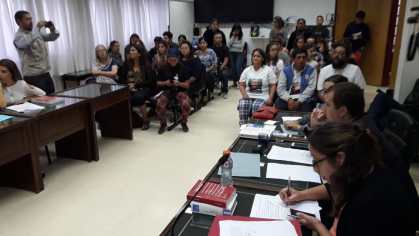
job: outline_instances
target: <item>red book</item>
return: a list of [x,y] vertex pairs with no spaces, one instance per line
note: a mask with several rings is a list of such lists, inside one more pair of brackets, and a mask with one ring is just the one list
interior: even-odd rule
[[[218,236],[220,235],[220,231],[219,222],[224,220],[243,221],[274,221],[270,219],[250,218],[251,217],[236,216],[216,216],[213,221],[209,231],[208,236]],[[302,236],[301,226],[299,222],[296,220],[292,220],[289,222],[291,222],[295,229],[298,236]],[[278,235],[281,235],[280,231],[279,233],[278,231]]]
[[[236,190],[233,186],[229,186],[225,187],[218,183],[211,182],[207,182],[202,188],[200,192],[195,196],[194,201],[208,204],[220,207],[225,208],[232,199]],[[195,194],[199,189],[202,185],[202,181],[200,179],[187,194],[187,200],[191,200]]]

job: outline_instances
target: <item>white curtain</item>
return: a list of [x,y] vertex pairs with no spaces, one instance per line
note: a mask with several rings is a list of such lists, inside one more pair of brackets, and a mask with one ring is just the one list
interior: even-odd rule
[[32,13],[35,27],[37,20],[49,20],[53,21],[60,33],[60,37],[49,45],[50,60],[53,74],[57,75],[78,70],[89,69],[94,61],[94,46],[100,44],[109,45],[110,41],[117,40],[124,46],[129,40],[129,36],[133,33],[138,33],[148,48],[152,46],[154,36],[160,35],[166,30],[169,23],[169,17],[168,0],[59,0],[0,0],[0,27],[1,31],[0,38],[0,58],[9,58],[20,64],[17,52],[13,44],[14,35],[18,28],[14,19],[15,12],[19,10],[26,10]]

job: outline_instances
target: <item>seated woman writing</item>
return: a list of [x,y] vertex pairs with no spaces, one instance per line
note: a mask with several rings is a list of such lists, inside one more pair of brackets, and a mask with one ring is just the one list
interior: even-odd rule
[[8,59],[2,59],[0,62],[0,77],[1,87],[0,98],[0,106],[3,107],[7,105],[11,105],[24,102],[28,98],[36,96],[42,96],[46,94],[44,91],[34,86],[30,85],[23,80],[20,72],[18,68],[14,62]]
[[333,226],[329,229],[318,219],[302,213],[298,214],[297,219],[305,226],[315,231],[321,236],[364,236],[415,235],[416,211],[416,196],[409,194],[401,181],[394,172],[383,165],[381,151],[375,139],[368,131],[349,123],[326,123],[313,131],[309,139],[309,149],[313,159],[313,169],[328,183],[301,191],[285,188],[280,191],[280,197],[287,204],[291,204],[306,200],[331,200],[333,211],[334,221]]

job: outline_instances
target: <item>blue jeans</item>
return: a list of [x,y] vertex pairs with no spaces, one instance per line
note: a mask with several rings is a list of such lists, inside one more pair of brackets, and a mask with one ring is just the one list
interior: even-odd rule
[[234,82],[237,82],[239,80],[242,70],[243,66],[243,62],[244,56],[243,58],[243,53],[239,52],[230,52],[231,59],[232,61],[231,66],[232,64],[232,78]]

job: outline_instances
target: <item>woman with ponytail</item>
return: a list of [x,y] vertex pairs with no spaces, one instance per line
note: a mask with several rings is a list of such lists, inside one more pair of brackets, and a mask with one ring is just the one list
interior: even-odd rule
[[[315,231],[321,236],[344,236],[363,235],[367,236],[415,235],[415,228],[416,216],[415,209],[416,203],[409,195],[399,180],[390,169],[384,167],[381,161],[381,152],[374,137],[366,130],[350,123],[335,123],[331,122],[319,127],[312,132],[309,138],[309,149],[313,159],[313,167],[327,184],[301,191],[282,189],[279,195],[285,203],[290,204],[306,200],[330,200],[332,205],[334,221],[333,226],[329,229],[318,219],[302,213],[298,215],[298,219],[304,226]],[[321,192],[316,190],[323,189]]]

